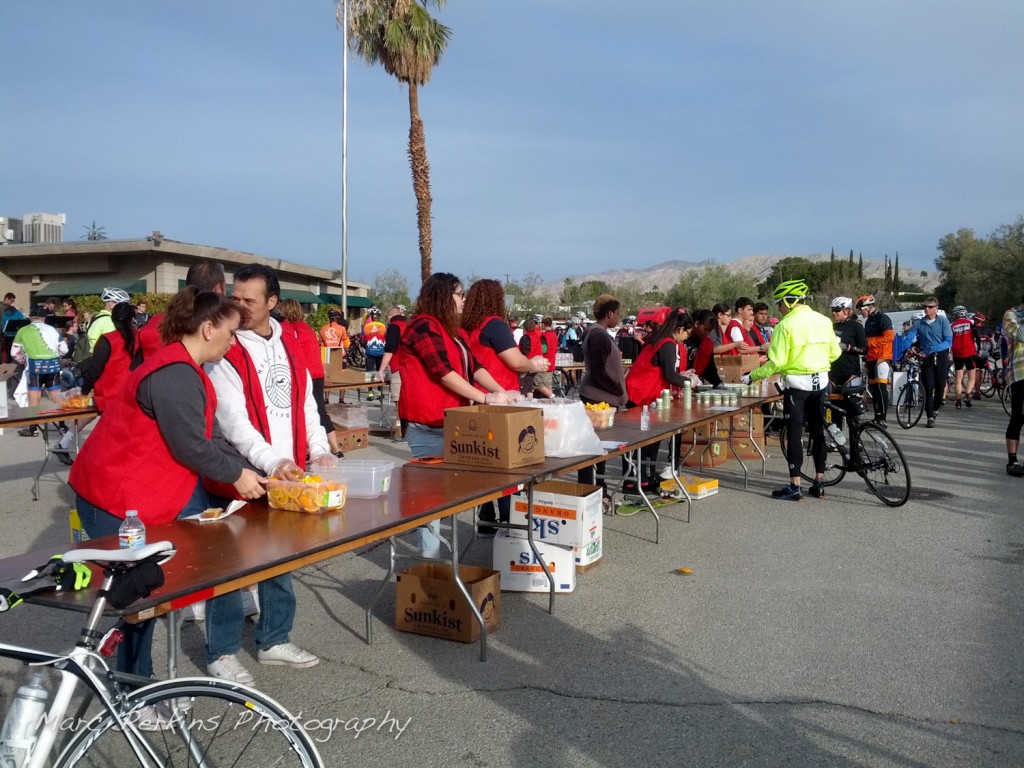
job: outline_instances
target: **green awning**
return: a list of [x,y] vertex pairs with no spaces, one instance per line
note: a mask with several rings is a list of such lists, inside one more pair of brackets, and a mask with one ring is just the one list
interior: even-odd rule
[[[367,297],[349,295],[347,303],[347,307],[366,308],[373,306],[373,301]],[[321,303],[328,304],[334,304],[341,307],[342,301],[342,296],[334,294],[321,294],[320,299]]]
[[94,277],[89,278],[58,280],[51,282],[37,290],[37,294],[48,296],[60,297],[100,295],[105,288],[110,287],[120,288],[131,294],[147,293],[147,285],[145,280],[138,280],[131,282],[98,279]]
[[303,304],[315,304],[324,303],[323,298],[307,290],[281,289],[280,294],[280,299],[293,299]]

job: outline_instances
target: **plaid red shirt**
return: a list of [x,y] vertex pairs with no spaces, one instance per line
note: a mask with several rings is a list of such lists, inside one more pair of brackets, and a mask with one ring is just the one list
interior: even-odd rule
[[413,318],[402,338],[402,354],[409,354],[417,357],[431,377],[439,379],[451,372],[458,372],[461,368],[467,371],[469,383],[473,382],[473,373],[480,367],[465,341],[461,336],[453,338],[463,353],[463,366],[455,366],[448,357],[443,336],[433,331],[423,317]]

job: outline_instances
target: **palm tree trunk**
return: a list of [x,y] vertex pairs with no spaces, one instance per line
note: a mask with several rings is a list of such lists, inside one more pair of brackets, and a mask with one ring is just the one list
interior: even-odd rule
[[432,248],[431,211],[432,198],[430,192],[429,169],[426,150],[424,129],[418,107],[418,86],[414,83],[409,83],[410,132],[408,153],[412,172],[412,181],[417,203],[417,213],[419,236],[419,246],[421,261],[421,278],[424,282],[432,275],[431,252]]

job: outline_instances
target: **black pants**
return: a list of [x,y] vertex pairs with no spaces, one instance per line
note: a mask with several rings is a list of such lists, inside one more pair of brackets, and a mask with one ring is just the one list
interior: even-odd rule
[[[607,486],[604,478],[606,470],[606,462],[603,461],[596,464],[581,469],[577,471],[577,483],[584,484],[594,485],[595,483],[601,487],[605,495],[608,495],[606,489]],[[581,396],[581,401],[585,404],[595,404],[599,401],[589,399]],[[601,477],[600,481],[596,480],[595,471],[597,475]]]
[[948,372],[948,354],[946,350],[928,355],[924,358],[921,368],[921,380],[924,388],[925,400],[925,410],[928,418],[934,418],[936,411],[940,409],[943,402]]
[[1018,381],[1010,384],[1011,413],[1005,435],[1005,439],[1019,441],[1021,432],[1024,425],[1024,381]]
[[876,381],[878,364],[883,363],[888,364],[891,376],[892,365],[891,361],[881,360],[874,361],[866,361],[866,366],[870,391],[876,419],[881,421],[885,421],[889,402],[888,380],[884,382]]
[[824,408],[828,390],[808,391],[786,388],[784,400],[784,417],[788,432],[787,455],[790,477],[799,477],[803,459],[803,448],[802,444],[804,423],[806,422],[810,435],[820,438],[812,442],[814,448],[813,458],[816,473],[824,473],[826,460],[825,425],[825,415]]

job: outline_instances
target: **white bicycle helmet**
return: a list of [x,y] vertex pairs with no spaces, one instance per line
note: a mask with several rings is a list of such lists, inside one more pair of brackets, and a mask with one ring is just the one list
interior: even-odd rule
[[849,309],[853,307],[853,298],[842,296],[838,296],[833,298],[830,305],[831,309],[835,310],[844,309]]
[[119,288],[113,287],[106,287],[101,294],[101,300],[104,302],[129,303],[130,299],[129,294],[125,291]]
[[925,318],[925,314],[923,310],[919,310],[913,314],[912,319],[916,321],[921,320]]
[[954,315],[959,318],[966,318],[968,313],[967,308],[962,305],[956,305],[953,310]]

